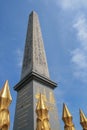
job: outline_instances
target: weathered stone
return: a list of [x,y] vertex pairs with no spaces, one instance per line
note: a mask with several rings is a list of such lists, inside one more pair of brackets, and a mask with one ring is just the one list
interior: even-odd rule
[[43,42],[42,38],[41,33],[40,27],[37,14],[34,12],[33,12],[30,14],[28,28],[24,54],[23,64],[22,69],[21,78],[20,82],[13,88],[17,91],[17,100],[15,116],[14,125],[13,130],[36,130],[36,121],[37,117],[35,110],[36,112],[36,104],[40,93],[42,93],[44,97],[44,99],[49,109],[49,121],[51,126],[51,130],[60,130],[59,126],[57,109],[56,104],[56,103],[53,92],[54,88],[58,85],[49,79],[49,73],[46,58]]
[[23,64],[22,68],[21,79],[22,79],[28,74],[33,71],[38,73],[49,78],[49,73],[47,63],[45,52],[44,47],[42,36],[39,22],[37,14],[33,11],[30,15],[29,17],[29,21],[27,33],[25,48],[24,55]]

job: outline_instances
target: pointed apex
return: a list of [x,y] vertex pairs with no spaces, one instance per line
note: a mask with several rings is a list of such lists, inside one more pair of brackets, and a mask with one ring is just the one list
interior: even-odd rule
[[31,15],[36,14],[37,16],[37,14],[34,10],[29,14]]
[[24,53],[23,63],[22,68],[21,79],[22,79],[26,76],[32,72],[38,73],[38,74],[43,76],[49,78],[49,74],[47,62],[46,57],[44,46],[42,35],[40,27],[40,25],[37,13],[34,11],[32,11],[29,17],[29,20],[27,32],[26,41]]
[[81,109],[80,111],[80,122],[82,123],[83,122],[87,122],[87,119],[85,115]]
[[43,96],[40,92],[40,94],[39,99],[37,105],[36,110],[42,110],[47,109],[47,108],[44,101]]
[[73,117],[72,116],[69,111],[67,106],[64,104],[63,103],[63,108],[62,119],[69,117]]
[[10,92],[8,80],[7,79],[1,91],[0,96],[1,98],[8,99],[8,100],[12,101],[12,98]]

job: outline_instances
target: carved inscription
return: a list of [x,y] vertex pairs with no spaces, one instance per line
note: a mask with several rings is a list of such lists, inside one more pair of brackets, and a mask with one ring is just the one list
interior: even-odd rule
[[[32,36],[32,27],[31,29],[30,25],[29,23],[28,28],[26,40],[25,51],[24,56],[24,60],[23,64],[24,62],[23,66],[26,70],[27,66],[28,68],[32,57],[31,52],[32,54],[32,39],[33,41]],[[30,23],[33,23],[31,21],[30,19]]]
[[44,50],[42,37],[40,33],[41,33],[40,28],[37,27],[37,24],[36,27],[35,33],[39,34],[38,35],[34,37],[34,48],[35,62],[39,65],[47,66],[46,65],[45,53]]
[[[39,99],[40,93],[42,93],[39,87],[37,87],[37,92],[35,96],[36,99]],[[45,102],[47,102],[46,91],[44,87],[42,96]]]
[[20,129],[26,127],[28,124],[28,113],[30,109],[31,111],[32,107],[32,103],[33,95],[28,94],[31,92],[29,92],[29,88],[27,87],[25,87],[25,88],[19,91],[18,97],[17,101],[18,99],[17,106],[17,111],[16,111],[18,123],[18,128]]
[[49,102],[53,104],[55,103],[55,101],[54,96],[52,92],[49,92]]
[[[53,93],[54,92],[49,91],[51,92],[47,93],[45,87],[42,92],[41,91],[39,87],[37,87],[37,92],[35,96],[36,99],[40,99],[39,98],[40,93],[43,93],[42,95],[45,102],[47,102],[51,104],[55,104],[55,99]],[[48,98],[47,99],[47,97],[48,97]]]

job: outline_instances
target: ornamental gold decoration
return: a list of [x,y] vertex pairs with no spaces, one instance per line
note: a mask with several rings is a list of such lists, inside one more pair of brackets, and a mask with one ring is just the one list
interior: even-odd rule
[[[45,87],[43,91],[45,93],[41,95],[43,96],[45,102],[47,102],[46,93]],[[36,99],[39,99],[40,95],[39,88],[37,90],[37,94],[35,96]]]
[[48,114],[48,109],[44,101],[44,99],[42,95],[43,94],[40,94],[37,104],[36,108],[37,120],[36,120],[37,122],[36,126],[36,130],[51,130],[50,127],[49,119]]
[[83,128],[83,130],[87,130],[87,119],[85,115],[81,109],[80,111],[80,123]]
[[50,103],[55,104],[55,101],[54,96],[52,92],[50,92],[49,95],[49,99]]
[[8,130],[10,125],[10,117],[9,110],[8,109],[12,101],[12,99],[9,88],[8,80],[7,80],[4,85],[1,91],[0,92],[0,130]]
[[72,121],[72,116],[69,111],[66,105],[64,104],[63,103],[63,107],[62,120],[64,121],[65,127],[64,125],[64,130],[75,130],[75,129],[74,125]]

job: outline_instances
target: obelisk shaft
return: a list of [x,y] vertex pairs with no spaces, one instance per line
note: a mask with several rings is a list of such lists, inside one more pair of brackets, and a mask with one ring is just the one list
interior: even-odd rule
[[37,14],[33,11],[30,15],[29,17],[29,21],[27,33],[26,40],[24,55],[22,70],[21,77],[22,80],[25,76],[33,71],[39,74],[49,78],[49,74],[47,62],[46,57],[44,46],[41,32],[40,25]]

